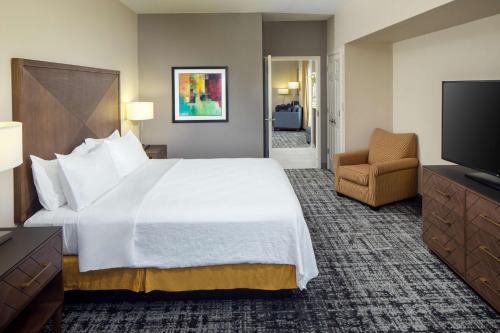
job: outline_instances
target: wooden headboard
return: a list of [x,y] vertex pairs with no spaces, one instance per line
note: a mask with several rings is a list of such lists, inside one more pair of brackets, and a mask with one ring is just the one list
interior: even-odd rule
[[23,153],[24,163],[14,170],[15,223],[22,223],[41,208],[37,196],[32,177],[30,155],[34,155],[46,159],[55,159],[54,153],[68,154],[87,137],[101,138],[109,135],[116,129],[120,130],[120,72],[116,71],[61,64],[22,59],[12,59],[12,76],[13,120],[23,122]]

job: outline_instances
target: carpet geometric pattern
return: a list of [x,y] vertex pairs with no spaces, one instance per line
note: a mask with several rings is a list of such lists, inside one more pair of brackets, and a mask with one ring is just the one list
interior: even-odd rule
[[310,147],[306,140],[306,134],[305,130],[297,131],[289,131],[281,130],[279,131],[273,131],[272,136],[272,148],[306,148]]
[[162,299],[104,302],[95,301],[65,304],[63,327],[65,332],[126,332],[137,331],[160,332],[367,332],[498,332],[500,328],[500,316],[444,264],[428,252],[421,239],[420,200],[412,200],[385,206],[376,212],[358,202],[337,196],[333,190],[332,175],[329,171],[307,169],[286,171],[300,201],[310,230],[320,273],[318,277],[312,280],[305,291],[294,291],[279,297],[270,295],[242,298],[226,297],[194,299]]

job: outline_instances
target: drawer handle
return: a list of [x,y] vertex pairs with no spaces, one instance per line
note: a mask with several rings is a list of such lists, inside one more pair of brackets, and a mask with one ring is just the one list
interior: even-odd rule
[[435,242],[445,251],[449,253],[453,252],[452,251],[452,250],[442,245],[441,244],[438,239],[437,237],[432,237],[431,239]]
[[447,220],[439,215],[438,214],[437,212],[433,212],[432,215],[441,222],[447,225],[452,225],[453,223]]
[[486,278],[482,277],[479,278],[479,279],[482,284],[486,286],[486,287],[494,292],[497,296],[500,295],[498,291],[499,290],[496,290],[491,286]]
[[43,269],[37,274],[29,281],[20,285],[21,288],[27,288],[31,286],[35,281],[37,279],[47,270],[52,266],[51,262],[45,264]]
[[435,190],[436,192],[444,197],[447,197],[445,198],[449,199],[451,198],[450,194],[447,193],[435,188]]
[[499,224],[488,216],[484,214],[479,214],[480,217],[486,221],[494,225],[499,228],[500,228],[500,224]]
[[498,263],[500,263],[500,259],[493,254],[486,246],[483,245],[479,247],[479,249],[495,260]]

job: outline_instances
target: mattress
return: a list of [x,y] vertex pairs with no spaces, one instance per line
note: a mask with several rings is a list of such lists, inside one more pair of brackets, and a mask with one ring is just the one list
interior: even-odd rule
[[26,227],[46,227],[53,226],[62,227],[63,233],[63,255],[77,255],[78,251],[78,236],[77,232],[78,228],[78,219],[79,213],[74,211],[68,206],[64,206],[52,211],[50,211],[43,209],[39,211],[26,221],[24,225]]

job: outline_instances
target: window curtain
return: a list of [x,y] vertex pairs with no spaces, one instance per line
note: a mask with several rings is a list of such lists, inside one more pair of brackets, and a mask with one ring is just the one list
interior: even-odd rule
[[309,117],[310,109],[309,111],[310,100],[309,91],[310,91],[309,87],[308,72],[309,65],[309,61],[303,61],[302,63],[300,77],[300,81],[301,99],[300,103],[303,108],[302,123],[302,128],[305,129],[309,126]]

